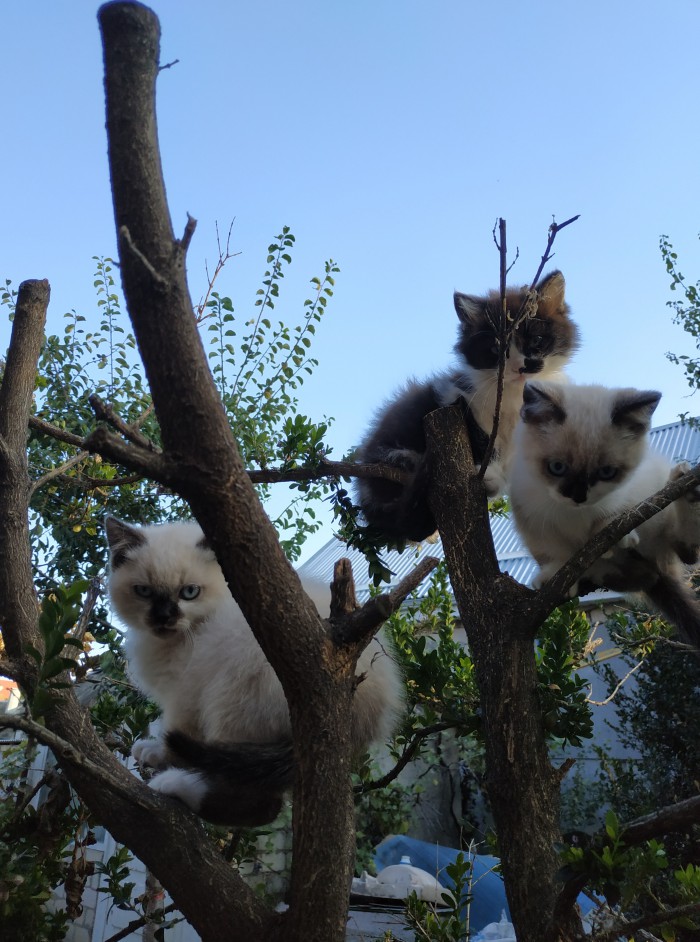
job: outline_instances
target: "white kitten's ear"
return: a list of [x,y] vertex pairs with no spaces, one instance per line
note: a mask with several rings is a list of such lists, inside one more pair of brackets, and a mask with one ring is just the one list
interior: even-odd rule
[[538,425],[555,424],[562,424],[566,418],[566,413],[557,399],[557,389],[555,384],[542,384],[534,382],[526,382],[523,391],[523,403],[520,414],[524,422]]
[[484,299],[474,296],[463,294],[458,292],[454,292],[454,304],[456,312],[461,322],[466,325],[471,325],[483,314],[484,306]]
[[568,310],[565,299],[565,281],[564,277],[560,271],[556,270],[548,275],[539,282],[536,287],[540,298],[539,304],[545,307],[549,313],[566,313]]
[[126,560],[128,550],[133,549],[143,544],[145,540],[142,530],[112,516],[106,516],[104,520],[112,567],[116,568]]
[[617,391],[611,415],[612,423],[631,435],[638,436],[645,434],[650,429],[651,419],[661,397],[661,392],[651,390],[643,391],[632,389],[625,389]]

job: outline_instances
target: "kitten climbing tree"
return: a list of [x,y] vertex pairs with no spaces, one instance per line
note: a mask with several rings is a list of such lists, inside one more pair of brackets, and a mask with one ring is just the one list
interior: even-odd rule
[[[234,595],[282,682],[289,704],[298,763],[294,791],[294,852],[288,911],[280,915],[266,906],[228,865],[192,815],[155,794],[124,769],[98,737],[70,689],[54,686],[41,711],[42,720],[13,721],[53,749],[71,783],[115,838],[132,849],[158,877],[205,942],[227,938],[295,942],[340,942],[344,937],[354,832],[348,724],[356,659],[369,638],[426,572],[419,570],[394,591],[355,611],[345,582],[338,578],[331,622],[326,627],[300,585],[259,502],[234,441],[198,335],[185,277],[185,257],[196,226],[189,218],[180,239],[174,236],[165,195],[156,134],[155,83],[159,68],[159,26],[154,13],[138,3],[117,2],[103,6],[99,15],[104,47],[109,156],[123,288],[157,413],[163,449],[140,437],[123,438],[101,425],[84,444],[91,450],[171,488],[189,503],[215,550]],[[662,496],[613,523],[537,593],[500,573],[492,546],[482,483],[473,467],[464,423],[457,406],[430,415],[427,432],[433,457],[431,504],[441,531],[455,596],[468,632],[481,694],[490,796],[495,815],[511,912],[520,942],[578,938],[581,926],[572,906],[581,882],[557,883],[558,793],[563,770],[551,767],[536,684],[533,644],[537,629],[585,567],[619,537],[700,480],[695,471],[666,488]],[[47,655],[31,573],[27,511],[26,431],[49,293],[46,282],[24,282],[19,293],[11,344],[0,392],[0,617],[7,653],[4,668],[19,681],[31,703],[47,678]],[[627,828],[629,844],[669,827],[670,814]],[[674,815],[700,817],[700,800],[692,800]]]

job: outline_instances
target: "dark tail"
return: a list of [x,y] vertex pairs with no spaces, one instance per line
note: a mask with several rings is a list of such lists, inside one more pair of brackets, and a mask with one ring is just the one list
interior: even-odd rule
[[183,765],[204,771],[210,776],[223,778],[238,786],[251,786],[272,789],[281,793],[292,786],[294,769],[292,740],[264,743],[248,743],[222,744],[201,743],[178,731],[167,732],[166,740],[169,748],[182,761]]
[[645,592],[661,613],[665,617],[676,627],[683,641],[700,651],[700,603],[690,588],[671,576],[661,574],[652,588],[646,588]]

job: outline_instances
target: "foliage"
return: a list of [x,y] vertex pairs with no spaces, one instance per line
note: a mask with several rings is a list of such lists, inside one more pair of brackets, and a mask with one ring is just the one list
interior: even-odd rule
[[[71,874],[72,848],[82,817],[82,808],[79,802],[71,798],[66,781],[57,772],[49,772],[34,785],[30,776],[38,755],[35,743],[25,742],[14,746],[3,747],[0,756],[0,935],[6,942],[57,942],[64,937],[68,914],[65,906],[46,907],[56,888],[67,883]],[[37,799],[42,785],[41,802]]]
[[593,735],[593,724],[590,706],[587,701],[587,682],[575,671],[582,663],[591,625],[573,601],[552,613],[542,626],[536,652],[536,657],[539,679],[538,691],[542,707],[543,721],[548,735],[559,740],[562,746],[569,744],[579,746]]
[[468,937],[468,916],[473,874],[473,863],[471,857],[460,852],[453,863],[448,864],[445,868],[445,874],[452,880],[453,889],[442,894],[442,904],[439,909],[435,904],[418,899],[415,892],[410,895],[407,902],[406,918],[408,927],[414,930],[416,939],[424,939],[430,942],[464,942]]
[[[700,281],[692,285],[682,274],[678,266],[678,257],[668,236],[662,235],[660,239],[660,249],[667,273],[671,276],[670,289],[675,292],[679,291],[684,297],[666,302],[674,312],[674,321],[682,325],[683,329],[695,340],[697,348],[700,352]],[[668,360],[683,367],[687,381],[692,390],[700,389],[700,359],[688,356],[668,353]]]
[[[83,677],[88,669],[100,666],[77,689],[78,696],[91,704],[92,721],[108,745],[127,756],[135,739],[143,734],[156,711],[126,680],[120,633],[112,624],[104,601],[85,604],[81,638],[72,637],[88,582],[104,569],[106,551],[101,522],[106,512],[148,524],[188,513],[178,497],[77,447],[32,429],[27,447],[31,484],[30,526],[37,587],[44,594],[38,624],[42,645],[27,649],[39,666],[39,684],[29,707],[36,719],[50,706],[52,691]],[[326,262],[323,277],[311,279],[311,291],[298,320],[272,322],[271,315],[280,299],[280,287],[295,239],[286,226],[268,249],[264,278],[247,319],[234,313],[233,300],[209,288],[199,313],[200,335],[209,355],[213,374],[248,468],[288,470],[319,463],[329,452],[325,438],[331,419],[315,422],[299,413],[297,393],[318,362],[310,355],[314,335],[330,301],[338,268],[333,261]],[[64,316],[63,330],[46,336],[39,363],[34,400],[34,416],[69,434],[83,440],[95,426],[95,414],[89,400],[92,393],[108,404],[124,423],[159,445],[159,429],[143,369],[114,278],[114,262],[96,256],[95,288],[97,316],[71,311]],[[25,925],[22,907],[26,906],[27,940],[62,939],[66,913],[45,914],[43,904],[72,867],[63,858],[71,841],[77,847],[74,830],[63,828],[51,860],[42,856],[34,845],[0,846],[0,871],[7,883],[0,887],[0,903],[15,926]],[[290,497],[274,517],[287,556],[296,560],[306,537],[319,527],[313,503],[329,491],[329,483],[306,482],[289,486]],[[116,857],[104,864],[108,890],[118,904],[135,909],[126,877],[127,862]],[[8,790],[0,801],[0,827],[6,816],[15,823],[17,795]],[[0,299],[12,318],[17,292],[6,280]],[[88,638],[103,644],[101,655],[91,657],[82,639],[89,620]],[[37,814],[29,804],[22,812],[21,825]],[[270,487],[259,485],[260,496],[270,507]],[[4,890],[11,885],[11,905],[4,898]],[[26,776],[26,765],[14,772]]]

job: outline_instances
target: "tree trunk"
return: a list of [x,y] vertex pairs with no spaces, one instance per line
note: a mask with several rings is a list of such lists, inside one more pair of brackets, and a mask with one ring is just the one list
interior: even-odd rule
[[[466,426],[460,405],[432,413],[425,421],[432,463],[431,504],[440,531],[454,594],[467,635],[479,687],[486,755],[486,785],[495,821],[507,897],[518,942],[546,942],[559,934],[550,927],[559,888],[557,882],[558,860],[554,845],[559,839],[559,775],[550,762],[537,690],[534,638],[542,619],[541,609],[530,604],[535,594],[500,571],[493,546],[484,489],[475,472]],[[561,938],[581,928],[573,912]]]

